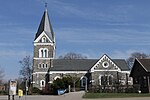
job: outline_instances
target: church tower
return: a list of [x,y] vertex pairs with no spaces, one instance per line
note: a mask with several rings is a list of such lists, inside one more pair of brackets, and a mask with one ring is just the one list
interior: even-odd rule
[[33,67],[33,87],[36,87],[40,89],[44,88],[46,83],[45,80],[45,76],[49,68],[53,66],[52,62],[54,58],[55,54],[55,38],[51,23],[49,17],[47,9],[45,10],[43,15],[37,32],[35,36],[34,43],[34,50]]

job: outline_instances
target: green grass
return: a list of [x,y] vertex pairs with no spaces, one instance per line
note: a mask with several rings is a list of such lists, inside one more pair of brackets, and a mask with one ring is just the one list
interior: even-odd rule
[[146,93],[142,94],[134,93],[85,93],[83,96],[83,98],[119,98],[132,97],[150,97],[150,94]]

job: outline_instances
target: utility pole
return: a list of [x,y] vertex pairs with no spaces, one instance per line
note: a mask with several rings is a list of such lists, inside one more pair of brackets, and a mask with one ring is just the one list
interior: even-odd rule
[[25,100],[26,100],[27,92],[27,78],[25,78]]
[[86,80],[85,87],[85,92],[87,92],[87,78],[84,79]]

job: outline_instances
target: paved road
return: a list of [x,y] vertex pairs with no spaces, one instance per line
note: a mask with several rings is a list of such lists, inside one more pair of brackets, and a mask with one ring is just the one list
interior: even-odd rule
[[[28,96],[27,95],[26,99],[24,95],[20,100],[150,100],[150,97],[141,97],[135,98],[137,97],[129,98],[109,98],[105,99],[107,98],[103,99],[82,99],[82,94],[83,96],[84,92],[70,92],[72,93],[63,94],[65,95],[55,96],[41,95],[36,95],[32,96],[34,95]],[[0,96],[0,100],[8,100],[7,96]],[[17,96],[15,96],[15,100],[19,100],[19,97]]]
[[[42,95],[31,95],[24,97],[26,96],[21,97],[21,99],[20,100],[82,100],[82,95],[85,93],[82,91],[80,92],[75,92],[67,93],[63,95],[57,96]],[[8,97],[6,96],[0,96],[0,100],[8,100]],[[15,96],[15,100],[19,100],[19,98],[18,96]]]

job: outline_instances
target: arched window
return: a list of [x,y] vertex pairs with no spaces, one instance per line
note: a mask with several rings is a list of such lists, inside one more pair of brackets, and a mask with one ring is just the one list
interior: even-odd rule
[[39,51],[39,57],[42,58],[47,58],[48,56],[48,49],[46,48],[40,48]]
[[40,87],[45,87],[45,80],[41,80],[40,83]]
[[41,57],[45,56],[44,55],[44,51],[42,49],[41,51]]
[[45,68],[48,68],[47,64],[45,64]]
[[42,43],[43,41],[45,44],[46,40],[46,37],[43,37],[42,39]]
[[54,80],[62,78],[59,76],[55,76]]
[[111,75],[100,75],[99,78],[99,84],[102,85],[113,85],[113,76]]
[[81,87],[85,87],[87,84],[87,77],[86,76],[82,76],[80,80],[81,80]]
[[109,79],[109,85],[113,85],[113,78],[111,74],[108,79]]
[[41,68],[41,64],[38,64],[38,68],[40,69]]
[[43,68],[45,68],[45,64],[43,62],[42,67]]
[[45,49],[44,51],[45,55],[44,55],[47,59],[48,55],[48,50]]

